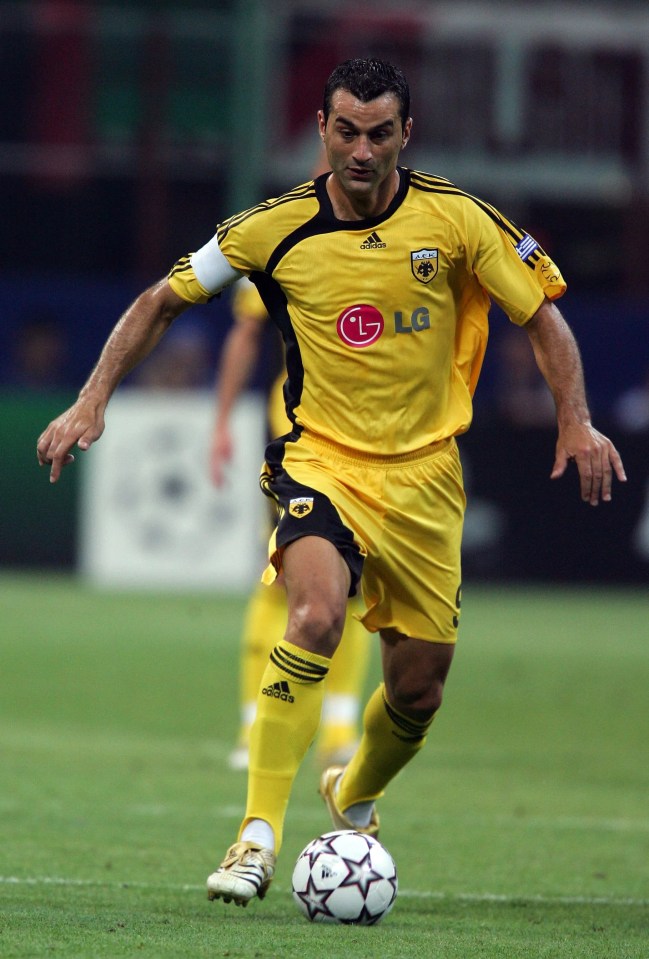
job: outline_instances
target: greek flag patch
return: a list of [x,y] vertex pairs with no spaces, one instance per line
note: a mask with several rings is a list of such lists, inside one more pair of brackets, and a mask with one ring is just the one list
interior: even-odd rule
[[524,234],[520,241],[516,244],[515,249],[518,255],[523,262],[527,262],[530,257],[538,247],[538,243],[528,234]]

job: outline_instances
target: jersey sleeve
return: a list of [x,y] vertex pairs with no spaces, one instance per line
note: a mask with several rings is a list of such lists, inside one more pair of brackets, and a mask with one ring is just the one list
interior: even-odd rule
[[524,325],[534,314],[546,297],[553,301],[565,293],[567,286],[559,268],[531,236],[486,203],[473,209],[479,223],[474,225],[471,235],[479,237],[473,253],[473,269],[481,284],[489,295],[517,325]]
[[195,252],[182,257],[175,263],[168,275],[168,281],[174,292],[189,303],[206,303],[226,287],[242,276],[241,272],[233,267],[220,249],[218,239],[215,235],[208,243]]
[[201,303],[206,303],[216,295],[204,288],[198,279],[191,264],[191,253],[182,257],[174,264],[167,277],[169,284],[175,293],[187,302],[192,304]]
[[168,280],[174,292],[189,303],[204,303],[236,280],[255,272],[265,272],[270,258],[280,240],[312,217],[319,207],[313,181],[308,181],[281,197],[269,199],[220,223],[213,238],[197,251],[178,260],[169,273]]

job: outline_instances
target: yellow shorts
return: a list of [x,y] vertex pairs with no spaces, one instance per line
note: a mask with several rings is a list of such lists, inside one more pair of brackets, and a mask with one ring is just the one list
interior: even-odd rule
[[366,610],[360,620],[372,632],[390,628],[415,638],[446,643],[456,642],[461,596],[461,572],[460,551],[465,502],[459,453],[454,439],[443,440],[415,453],[389,457],[363,455],[304,433],[300,436],[283,437],[269,445],[261,485],[265,492],[275,498],[280,509],[278,526],[271,538],[269,553],[271,564],[263,579],[270,582],[281,567],[281,553],[287,544],[304,535],[321,535],[335,543],[351,569],[353,588],[362,568],[361,583]]

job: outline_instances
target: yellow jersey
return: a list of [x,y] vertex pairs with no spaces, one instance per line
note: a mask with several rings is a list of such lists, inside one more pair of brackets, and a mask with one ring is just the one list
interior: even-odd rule
[[[411,452],[467,430],[472,420],[472,400],[487,344],[490,300],[496,301],[515,324],[525,325],[545,299],[559,298],[567,288],[558,268],[533,239],[486,202],[466,193],[444,178],[398,167],[400,186],[383,214],[361,221],[336,220],[326,189],[327,174],[227,219],[217,229],[218,248],[233,269],[250,276],[284,339],[288,377],[285,393],[288,415],[298,436],[303,430],[360,452],[392,456]],[[189,302],[207,301],[216,291],[204,289],[194,274],[189,256],[176,263],[168,279],[174,290]]]

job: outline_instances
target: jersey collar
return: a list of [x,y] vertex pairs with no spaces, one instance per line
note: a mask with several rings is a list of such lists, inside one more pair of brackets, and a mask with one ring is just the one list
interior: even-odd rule
[[337,224],[335,228],[343,230],[356,230],[363,231],[376,226],[391,217],[403,202],[408,190],[410,179],[410,172],[407,168],[397,167],[397,171],[399,175],[399,185],[395,194],[387,208],[380,215],[359,220],[340,220],[335,217],[333,209],[326,186],[326,182],[330,174],[326,172],[315,179],[315,188],[320,207],[320,215],[328,221]]

